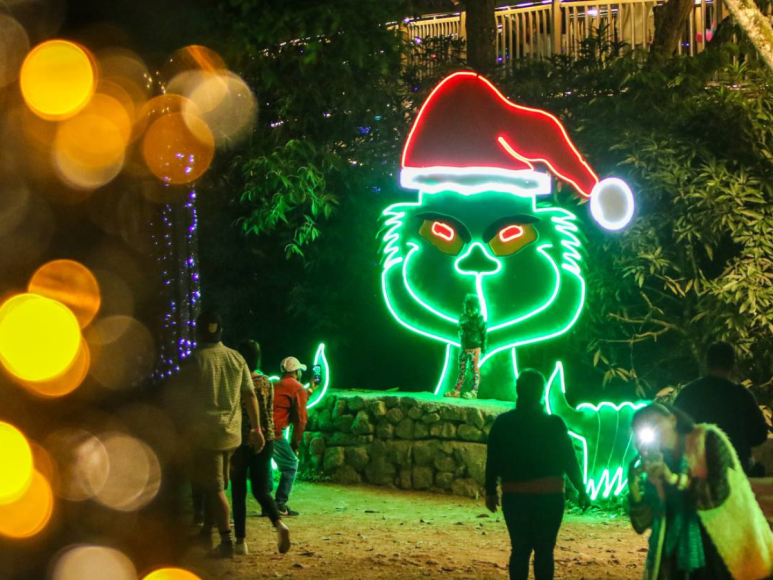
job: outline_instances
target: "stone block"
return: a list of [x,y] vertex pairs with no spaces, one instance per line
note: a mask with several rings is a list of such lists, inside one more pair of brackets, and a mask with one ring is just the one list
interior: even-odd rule
[[395,396],[386,396],[382,399],[388,409],[390,409],[399,405],[399,397]]
[[434,466],[438,471],[452,473],[456,471],[457,467],[456,462],[452,456],[443,454],[439,454],[435,456],[433,463]]
[[359,483],[363,480],[358,472],[352,467],[348,465],[344,465],[336,470],[332,477],[333,481],[340,484],[354,484]]
[[393,485],[396,472],[395,466],[384,457],[374,457],[365,469],[366,478],[371,483],[378,485]]
[[345,433],[350,433],[355,419],[352,415],[344,414],[345,415],[340,415],[333,420],[333,424],[336,429]]
[[347,409],[347,403],[346,399],[342,398],[337,398],[335,402],[332,407],[332,415],[333,419],[346,415]]
[[395,429],[393,425],[383,418],[377,422],[375,434],[378,438],[387,440],[393,438]]
[[326,444],[324,437],[317,436],[317,437],[312,438],[309,444],[310,451],[312,455],[321,455],[325,452]]
[[474,407],[470,407],[465,409],[465,419],[467,423],[480,430],[485,424],[485,419],[480,409]]
[[475,481],[471,479],[456,479],[452,484],[451,488],[453,493],[457,495],[474,498],[478,498],[480,495],[482,490],[480,485]]
[[400,406],[407,412],[408,409],[419,406],[419,402],[416,398],[412,397],[400,397]]
[[423,416],[424,412],[421,407],[413,407],[409,409],[408,409],[407,413],[408,417],[414,420],[418,420]]
[[331,474],[335,469],[344,465],[345,463],[345,450],[341,447],[331,447],[326,449],[324,456],[324,471]]
[[373,417],[377,418],[386,416],[387,410],[387,405],[382,401],[379,400],[375,401],[371,401],[366,404],[366,409]]
[[412,452],[413,464],[421,466],[428,466],[432,465],[436,454],[438,446],[436,441],[429,440],[427,441],[418,441],[413,443]]
[[430,428],[430,432],[431,436],[443,439],[453,439],[456,435],[456,425],[447,421],[443,421],[438,423],[432,424]]
[[440,472],[435,475],[435,486],[443,490],[450,490],[455,477],[452,473],[444,472]]
[[359,436],[354,434],[339,432],[334,432],[326,439],[328,446],[346,446],[363,445],[369,442],[366,436]]
[[405,414],[403,410],[399,407],[394,407],[389,410],[386,415],[386,418],[391,424],[396,425],[405,418]]
[[412,489],[412,477],[410,468],[404,468],[400,470],[396,480],[396,485],[402,489]]
[[374,433],[375,428],[367,412],[361,409],[357,414],[351,427],[351,433],[358,435],[366,435]]
[[395,436],[402,439],[412,439],[414,435],[414,421],[411,419],[406,417],[401,421],[397,425],[395,429]]
[[432,412],[426,414],[422,417],[421,421],[426,424],[431,424],[439,422],[441,420],[439,412]]
[[454,447],[454,456],[459,464],[466,466],[468,476],[481,485],[485,485],[486,448],[486,444],[474,443],[465,443],[455,442]]
[[457,429],[457,437],[464,441],[477,442],[485,440],[485,434],[478,428],[471,425],[465,424],[460,424]]
[[414,439],[423,439],[429,436],[430,431],[429,426],[421,422],[416,422],[414,426]]
[[490,432],[493,425],[493,421],[489,422],[485,422],[487,423],[483,426],[482,430],[487,438]]
[[306,427],[307,432],[310,431],[318,431],[318,413],[311,411],[308,413],[308,419]]
[[451,404],[443,406],[440,410],[440,416],[442,420],[449,421],[464,421],[466,409],[464,407],[458,406]]
[[368,448],[371,459],[379,458],[387,456],[388,450],[386,442],[379,439],[375,439]]
[[407,467],[411,465],[412,461],[412,443],[408,441],[399,441],[395,440],[386,442],[387,454],[389,461],[401,467]]
[[366,467],[370,460],[368,452],[366,448],[361,446],[354,447],[348,447],[345,451],[345,464],[354,468],[357,472],[361,471]]
[[319,430],[329,432],[334,431],[335,427],[334,427],[331,413],[330,409],[324,409],[319,413],[318,422],[318,426]]
[[347,399],[347,405],[348,409],[354,412],[360,411],[360,410],[364,409],[366,401],[363,397],[359,396],[355,396]]
[[414,466],[412,470],[412,488],[418,490],[429,489],[433,483],[433,472],[432,468],[424,466]]

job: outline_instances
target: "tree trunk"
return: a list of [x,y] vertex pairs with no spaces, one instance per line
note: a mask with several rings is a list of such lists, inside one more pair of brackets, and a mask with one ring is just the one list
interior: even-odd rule
[[668,57],[672,56],[677,49],[681,40],[685,25],[692,11],[694,0],[668,0],[666,4],[655,10],[655,34],[651,50],[652,54]]
[[773,29],[769,20],[761,12],[753,0],[723,0],[738,24],[741,26],[769,69],[773,70]]
[[480,72],[486,72],[496,65],[495,40],[496,28],[494,12],[497,0],[466,0],[466,27],[468,63],[471,68]]

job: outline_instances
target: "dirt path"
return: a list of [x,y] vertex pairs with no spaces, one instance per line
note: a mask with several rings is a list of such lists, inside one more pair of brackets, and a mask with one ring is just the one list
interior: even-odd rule
[[[501,514],[489,517],[481,501],[420,492],[410,492],[363,486],[359,487],[298,482],[295,487],[291,504],[302,516],[286,520],[292,531],[293,548],[287,555],[276,553],[275,536],[268,520],[258,517],[259,508],[251,497],[248,506],[248,541],[251,553],[231,561],[214,561],[201,558],[202,549],[191,551],[187,565],[204,578],[227,578],[237,580],[265,578],[399,580],[433,577],[468,579],[507,578],[508,538]],[[558,578],[575,580],[612,579],[616,580],[639,579],[642,575],[646,541],[632,531],[626,517],[590,513],[585,515],[569,513],[565,518],[556,553]]]

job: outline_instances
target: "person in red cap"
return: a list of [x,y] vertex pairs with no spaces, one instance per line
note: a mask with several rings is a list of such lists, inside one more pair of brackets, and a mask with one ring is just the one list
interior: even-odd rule
[[[274,383],[274,409],[273,414],[275,435],[273,458],[281,474],[275,495],[276,504],[281,516],[296,516],[300,513],[291,509],[288,504],[299,464],[297,453],[308,419],[307,409],[308,397],[318,385],[313,380],[308,390],[299,382],[303,371],[307,371],[307,366],[299,362],[297,358],[290,356],[280,362],[281,378]],[[292,425],[292,432],[290,442],[284,436],[284,432]]]

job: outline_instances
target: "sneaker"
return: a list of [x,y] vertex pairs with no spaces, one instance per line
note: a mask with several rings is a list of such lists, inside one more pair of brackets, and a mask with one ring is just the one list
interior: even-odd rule
[[470,391],[463,394],[463,398],[468,399],[477,399],[477,391]]
[[235,544],[235,554],[240,555],[248,555],[249,553],[249,549],[247,544],[245,540],[244,542]]
[[212,550],[209,554],[209,558],[226,559],[233,559],[235,556],[235,548],[234,543],[230,542],[228,543],[222,543],[216,548]]
[[285,504],[278,504],[277,506],[280,516],[287,517],[298,516],[299,512],[295,511]]
[[288,552],[291,546],[290,536],[290,532],[286,525],[280,522],[277,527],[277,542],[278,550],[280,554],[284,554]]
[[444,397],[455,398],[459,398],[460,394],[459,391],[454,389],[454,390],[449,391],[444,394]]

